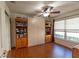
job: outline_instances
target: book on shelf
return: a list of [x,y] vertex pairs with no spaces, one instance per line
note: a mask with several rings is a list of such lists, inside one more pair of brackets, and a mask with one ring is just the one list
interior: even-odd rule
[[16,28],[16,34],[19,34],[20,30],[19,32],[19,29]]

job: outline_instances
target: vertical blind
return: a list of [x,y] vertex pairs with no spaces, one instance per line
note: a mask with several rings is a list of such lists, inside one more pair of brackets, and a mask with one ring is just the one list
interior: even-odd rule
[[79,17],[74,18],[68,19],[57,21],[55,21],[54,31],[55,29],[54,36],[56,40],[56,38],[59,39],[69,40],[75,42],[79,42]]

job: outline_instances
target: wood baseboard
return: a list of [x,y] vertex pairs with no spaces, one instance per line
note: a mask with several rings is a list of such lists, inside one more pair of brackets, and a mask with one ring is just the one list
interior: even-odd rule
[[11,49],[15,49],[17,47],[11,47]]

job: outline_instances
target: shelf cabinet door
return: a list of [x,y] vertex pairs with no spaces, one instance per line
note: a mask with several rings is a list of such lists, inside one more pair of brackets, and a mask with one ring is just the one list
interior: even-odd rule
[[16,48],[21,48],[21,39],[19,38],[20,39],[16,39]]
[[22,47],[27,47],[27,39],[25,38],[21,38],[21,43]]
[[16,42],[16,48],[19,49],[17,48],[27,47],[27,39],[25,38],[19,38],[21,39],[17,39]]
[[47,43],[52,41],[51,35],[46,35],[45,38],[45,42]]

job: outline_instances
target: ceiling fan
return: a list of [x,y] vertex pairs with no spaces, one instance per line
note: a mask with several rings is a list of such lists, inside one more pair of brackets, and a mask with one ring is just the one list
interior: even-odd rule
[[53,7],[51,6],[46,6],[42,7],[42,10],[41,11],[37,11],[38,15],[39,16],[50,17],[52,13],[53,14],[59,14],[61,12],[59,11],[53,11]]

